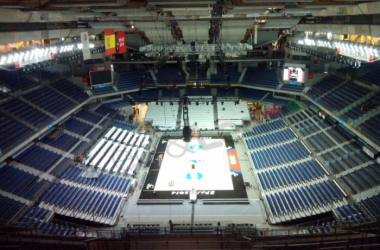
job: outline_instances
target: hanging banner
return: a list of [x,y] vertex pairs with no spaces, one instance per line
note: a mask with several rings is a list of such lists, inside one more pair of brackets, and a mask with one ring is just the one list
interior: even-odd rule
[[115,34],[117,34],[117,41],[116,50],[118,53],[122,53],[126,52],[125,34],[125,32],[121,31],[120,31],[119,31]]
[[91,59],[91,54],[89,44],[89,39],[88,32],[81,32],[81,39],[83,55],[83,59],[86,60]]
[[106,29],[104,30],[105,48],[105,55],[108,56],[113,54],[116,53],[115,35],[114,30],[115,29]]

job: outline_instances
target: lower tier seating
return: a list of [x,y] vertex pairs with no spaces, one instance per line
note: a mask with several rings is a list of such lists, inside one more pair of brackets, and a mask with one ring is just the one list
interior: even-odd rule
[[79,139],[75,137],[66,134],[62,134],[60,137],[55,139],[47,137],[41,139],[41,143],[42,142],[51,146],[68,152],[74,145],[79,142]]
[[341,220],[345,222],[353,223],[357,224],[370,222],[371,221],[365,213],[359,206],[358,204],[353,204],[355,205],[347,205],[340,207],[336,208],[335,211],[337,213]]
[[19,143],[24,140],[29,136],[33,134],[34,132],[32,129],[10,117],[8,115],[2,114],[0,111],[0,148],[3,154],[7,152],[13,148]]
[[288,125],[286,123],[285,121],[281,119],[278,119],[276,120],[262,124],[256,125],[251,131],[244,133],[243,132],[243,137],[255,136],[256,135],[273,131],[280,129]]
[[38,194],[42,192],[42,190],[51,184],[47,180],[39,179],[39,177],[29,174],[21,170],[15,168],[8,165],[6,165],[0,168],[0,189],[24,198],[30,200],[34,200]]
[[298,141],[291,142],[286,144],[282,144],[267,148],[260,149],[250,152],[250,155],[256,169],[263,169],[269,167],[292,162],[304,158],[308,157],[309,153],[305,147],[303,146],[301,142],[297,140]]
[[124,200],[122,196],[93,190],[64,184],[60,183],[56,183],[49,188],[41,197],[42,204],[39,206],[41,207],[54,205],[54,211],[66,215],[78,218],[82,218],[87,220],[99,222],[103,220],[106,221],[108,218],[111,222],[110,223],[104,222],[106,224],[114,224]]
[[286,128],[286,129],[267,134],[264,134],[250,138],[246,138],[245,141],[249,150],[254,149],[276,144],[290,140],[296,138],[296,136],[292,131],[290,128]]
[[40,147],[34,144],[28,148],[14,158],[14,160],[18,162],[39,170],[45,172],[61,158],[62,156],[58,154],[45,149]]
[[17,215],[21,213],[27,206],[26,204],[10,199],[4,196],[0,195],[0,218],[1,224],[6,224],[10,222],[15,219]]
[[89,178],[81,177],[84,171],[77,167],[73,166],[69,166],[61,176],[61,179],[64,179],[83,184],[83,185],[97,187],[101,188],[105,190],[115,191],[125,193],[129,187],[130,179],[119,176],[111,175],[105,173],[101,173],[97,178]]
[[303,162],[287,166],[266,171],[262,171],[257,173],[263,190],[270,190],[282,187],[287,187],[299,183],[319,178],[325,175],[319,164],[314,160],[309,160]]
[[329,181],[325,181],[312,185],[304,186],[293,189],[286,190],[276,193],[271,193],[265,195],[267,201],[269,205],[270,210],[273,216],[278,216],[308,209],[313,209],[313,207],[317,207],[326,205],[334,201],[343,199],[343,195],[338,188],[333,182]]

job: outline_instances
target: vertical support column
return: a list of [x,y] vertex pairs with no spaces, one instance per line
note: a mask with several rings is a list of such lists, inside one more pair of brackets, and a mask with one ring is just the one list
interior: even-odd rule
[[258,25],[254,25],[254,44],[257,44],[258,32]]
[[242,72],[243,67],[242,66],[242,62],[238,62],[238,72]]
[[217,73],[216,70],[216,66],[214,61],[210,61],[210,66],[209,70],[210,74],[216,74]]
[[211,96],[216,97],[217,97],[217,89],[215,88],[211,88]]

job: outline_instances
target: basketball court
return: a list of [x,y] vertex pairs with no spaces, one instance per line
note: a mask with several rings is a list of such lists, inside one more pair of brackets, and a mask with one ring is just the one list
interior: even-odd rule
[[141,192],[140,199],[189,199],[189,192],[194,189],[198,195],[198,199],[204,199],[217,198],[221,199],[228,198],[247,198],[247,194],[245,188],[236,151],[234,147],[234,143],[231,136],[226,136],[223,138],[202,137],[198,139],[194,138],[189,142],[184,142],[182,138],[164,137],[160,140],[152,165],[151,165]]

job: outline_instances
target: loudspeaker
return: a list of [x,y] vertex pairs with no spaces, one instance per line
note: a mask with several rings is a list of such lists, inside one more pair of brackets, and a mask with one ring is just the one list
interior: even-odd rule
[[190,126],[184,126],[183,131],[183,135],[185,143],[186,142],[190,142],[191,136],[191,131]]

